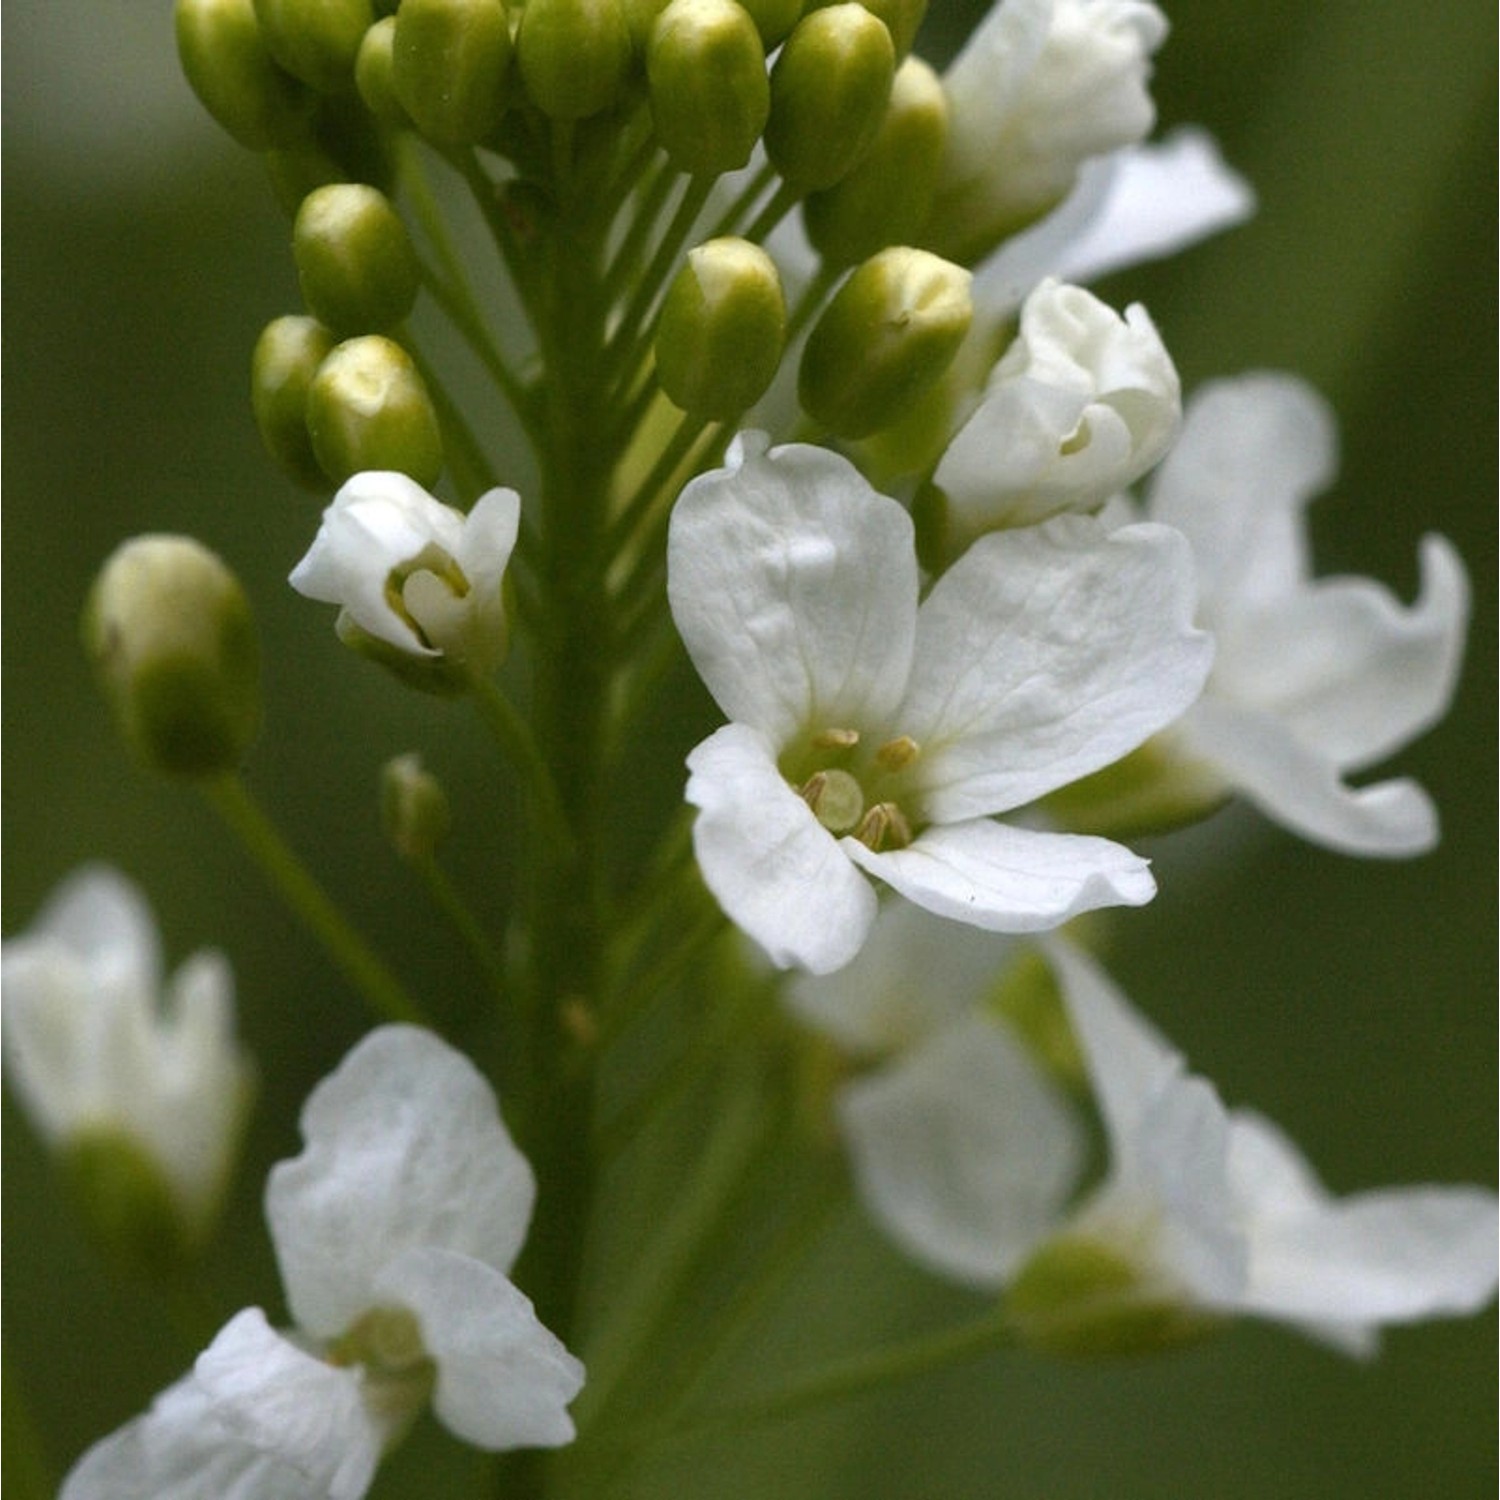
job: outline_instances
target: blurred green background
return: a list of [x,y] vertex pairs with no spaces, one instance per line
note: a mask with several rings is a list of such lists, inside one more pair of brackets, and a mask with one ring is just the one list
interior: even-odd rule
[[[1398,762],[1430,788],[1445,815],[1442,848],[1418,862],[1364,864],[1307,848],[1238,809],[1156,852],[1163,893],[1148,915],[1120,924],[1119,977],[1232,1103],[1252,1102],[1288,1128],[1339,1192],[1404,1180],[1493,1180],[1495,1051],[1494,10],[1479,0],[1180,1],[1156,77],[1162,122],[1203,121],[1258,189],[1261,211],[1252,224],[1169,263],[1116,277],[1103,294],[1149,305],[1188,383],[1257,366],[1297,369],[1330,395],[1343,420],[1343,474],[1314,521],[1321,570],[1371,572],[1410,597],[1418,536],[1437,528],[1456,540],[1474,573],[1476,626],[1453,714]],[[456,708],[410,697],[337,647],[329,615],[283,586],[313,532],[317,506],[278,478],[260,452],[245,399],[249,348],[263,322],[298,305],[287,232],[257,163],[217,134],[177,75],[166,0],[10,0],[4,63],[6,261],[4,931],[24,926],[53,883],[84,859],[109,858],[142,882],[157,907],[172,962],[205,942],[224,946],[236,965],[246,1037],[260,1060],[263,1090],[226,1231],[204,1274],[213,1319],[253,1301],[280,1310],[257,1199],[267,1162],[296,1150],[295,1112],[307,1090],[365,1027],[365,1014],[193,798],[128,766],[76,650],[76,610],[95,568],[119,538],[145,529],[191,530],[233,561],[257,604],[268,654],[268,727],[249,768],[254,786],[439,1011],[471,981],[416,890],[383,851],[372,812],[374,776],[388,755],[416,747],[464,794],[453,865],[482,908],[499,907],[504,876],[485,860],[513,813],[472,722]],[[1306,1497],[1494,1494],[1494,1314],[1477,1320],[1395,1332],[1377,1364],[1359,1367],[1264,1326],[1162,1359],[1095,1369],[1000,1357],[735,1444],[685,1446],[657,1475],[656,1493],[727,1496]],[[57,1470],[183,1370],[202,1335],[173,1323],[155,1294],[115,1283],[76,1234],[33,1136],[6,1096],[6,1392]],[[811,1317],[856,1339],[968,1304],[910,1270],[851,1217],[767,1340],[790,1339]],[[375,1494],[438,1494],[474,1460],[427,1433],[390,1466]],[[941,60],[981,7],[936,1],[922,51]],[[5,1479],[20,1496],[26,1432],[7,1428]]]

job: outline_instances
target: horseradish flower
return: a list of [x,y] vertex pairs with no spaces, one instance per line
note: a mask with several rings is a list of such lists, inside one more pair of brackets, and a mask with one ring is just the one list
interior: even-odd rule
[[668,590],[675,622],[705,683],[731,721],[691,752],[687,799],[699,809],[693,843],[704,878],[727,914],[780,965],[832,972],[858,953],[876,913],[870,874],[934,913],[996,931],[1035,931],[1102,904],[1143,904],[1155,890],[1145,863],[1118,845],[996,823],[991,815],[1018,808],[1137,743],[1191,703],[1207,671],[1212,646],[1189,622],[1192,589],[1179,537],[1151,525],[1110,533],[1079,516],[981,539],[920,603],[911,519],[834,453],[796,445],[769,451],[763,434],[742,434],[725,467],[688,484],[673,513],[668,550]]
[[1143,306],[1131,305],[1123,318],[1084,289],[1046,280],[1031,293],[1022,308],[1019,334],[991,373],[982,402],[950,443],[933,477],[944,497],[952,552],[973,536],[996,528],[1029,525],[1065,511],[1091,511],[1156,464],[1171,445],[1181,417],[1180,385],[1174,365]]
[[1144,139],[1155,122],[1155,109],[1148,90],[1151,56],[1166,36],[1167,24],[1157,7],[1143,0],[998,0],[942,78],[950,105],[950,133],[937,200],[922,241],[948,258],[971,265],[1002,240],[1048,212],[1069,194],[1083,162]]
[[341,606],[336,628],[343,641],[427,687],[453,687],[492,670],[504,653],[507,631],[500,585],[516,539],[521,502],[513,490],[494,489],[480,498],[467,515],[437,500],[407,475],[392,471],[359,472],[342,485],[325,511],[312,547],[290,575],[291,585],[306,597]]
[[150,1263],[202,1245],[216,1217],[251,1094],[251,1067],[233,1036],[233,978],[224,956],[205,949],[189,957],[164,988],[159,943],[152,916],[138,889],[116,870],[98,864],[79,869],[57,889],[28,931],[6,941],[1,952],[6,1036],[5,1063],[13,1086],[42,1136],[62,1155],[81,1191],[83,1207],[109,1247]]
[[567,1444],[575,1433],[565,1408],[583,1385],[583,1367],[537,1319],[529,1301],[506,1277],[525,1237],[535,1192],[534,1176],[499,1117],[493,1091],[467,1060],[427,1031],[389,1025],[369,1034],[313,1092],[302,1113],[304,1153],[273,1168],[267,1187],[267,1215],[295,1329],[287,1336],[270,1328],[260,1308],[245,1309],[228,1322],[185,1379],[165,1392],[148,1412],[88,1451],[63,1487],[64,1500],[204,1500],[229,1494],[240,1500],[355,1500],[367,1491],[383,1451],[400,1437],[425,1400],[454,1435],[487,1450]]
[[1312,578],[1304,510],[1311,499],[1331,482],[1337,463],[1333,416],[1313,390],[1292,377],[1266,373],[1208,385],[1192,401],[1182,436],[1153,480],[1145,510],[1151,518],[1178,528],[1191,544],[1199,575],[1199,623],[1214,633],[1218,651],[1204,697],[1159,744],[1169,760],[1191,769],[1193,777],[1248,796],[1266,815],[1307,839],[1348,853],[1399,857],[1424,852],[1438,839],[1437,814],[1423,789],[1404,777],[1353,789],[1343,779],[1386,758],[1439,720],[1451,701],[1461,659],[1468,614],[1468,587],[1461,559],[1445,538],[1428,534],[1420,548],[1421,584],[1416,604],[1405,608],[1382,586],[1366,578]]

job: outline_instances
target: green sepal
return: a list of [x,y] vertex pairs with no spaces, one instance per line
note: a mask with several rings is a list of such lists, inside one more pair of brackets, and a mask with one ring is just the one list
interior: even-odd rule
[[129,1276],[154,1281],[167,1280],[182,1270],[199,1248],[199,1238],[185,1216],[168,1179],[150,1153],[125,1132],[103,1126],[82,1130],[62,1143],[56,1158],[59,1170],[88,1238],[108,1261]]
[[254,0],[255,10],[268,50],[283,69],[322,93],[346,91],[352,83],[354,65],[362,39],[375,18],[370,0]]
[[486,142],[496,133],[511,98],[511,29],[503,0],[404,0],[397,13],[393,52],[393,78],[396,96],[422,134],[439,145],[470,145]]
[[337,342],[333,334],[314,318],[288,314],[269,323],[256,342],[251,361],[251,400],[257,427],[269,454],[296,483],[313,490],[327,490],[328,479],[314,453],[307,427],[307,397],[315,372]]
[[309,134],[299,142],[266,153],[264,158],[276,198],[288,215],[293,217],[309,193],[333,183],[364,183],[388,194],[393,188],[395,168],[387,130],[378,123],[356,93],[318,99]]
[[1225,804],[1232,792],[1211,768],[1181,751],[1169,733],[1151,738],[1118,761],[1047,796],[1041,805],[1063,829],[1127,841],[1168,832],[1207,818]]
[[521,77],[531,101],[550,119],[577,120],[596,114],[615,103],[623,91],[632,59],[630,32],[621,0],[527,0],[516,39],[516,56]]
[[329,479],[337,486],[361,470],[392,470],[404,473],[428,490],[434,486],[443,468],[442,436],[436,411],[413,361],[399,344],[381,335],[366,335],[339,343],[321,363],[309,389],[307,419],[313,450]]
[[360,98],[372,117],[391,130],[412,128],[412,120],[396,94],[394,76],[395,16],[387,16],[376,22],[366,33],[355,62],[355,85]]
[[441,783],[423,766],[419,754],[409,753],[391,758],[382,768],[380,782],[380,808],[382,828],[387,839],[403,859],[418,861],[430,860],[451,831],[452,815],[448,797]]
[[300,205],[293,228],[293,254],[304,299],[315,317],[340,336],[383,331],[403,322],[413,307],[420,284],[420,271],[414,248],[401,217],[384,194],[367,184],[339,183],[316,188]]

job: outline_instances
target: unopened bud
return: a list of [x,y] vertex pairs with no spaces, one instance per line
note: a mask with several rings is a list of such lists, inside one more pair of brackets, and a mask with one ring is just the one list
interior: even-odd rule
[[853,265],[888,245],[912,243],[928,217],[936,189],[947,132],[947,106],[940,80],[930,67],[916,58],[908,58],[896,71],[888,107],[869,150],[852,170],[830,188],[809,195],[803,206],[804,225],[813,246],[831,266]]
[[765,250],[740,238],[713,239],[689,252],[664,301],[656,344],[657,375],[664,393],[683,410],[719,420],[735,416],[749,408],[769,387],[780,361],[786,338],[786,306],[776,266]]
[[527,0],[516,41],[517,63],[530,100],[548,117],[563,120],[583,119],[613,104],[622,92],[631,59],[630,34],[621,0]]
[[380,808],[385,835],[401,857],[413,861],[429,861],[452,828],[451,811],[446,793],[440,782],[424,768],[419,754],[409,753],[390,759],[381,770]]
[[868,10],[887,26],[898,62],[909,54],[928,7],[928,0],[861,0]]
[[175,1274],[187,1263],[196,1247],[193,1231],[160,1164],[126,1132],[105,1125],[78,1133],[59,1146],[58,1167],[86,1234],[106,1260],[131,1275],[156,1282]]
[[447,145],[477,144],[493,136],[510,99],[511,33],[503,0],[403,0],[396,16],[393,62],[395,94],[421,133],[436,143]]
[[321,187],[308,195],[299,209],[293,230],[293,252],[303,296],[311,312],[337,334],[348,335],[378,331],[397,325],[410,313],[418,291],[420,272],[414,249],[401,218],[384,194],[364,184],[344,183]]
[[259,649],[249,603],[236,577],[214,553],[188,537],[156,534],[138,537],[120,545],[105,563],[90,592],[83,618],[83,642],[126,739],[149,767],[169,774],[196,777],[235,771],[257,729],[261,710]]
[[771,111],[765,130],[765,152],[788,185],[805,192],[830,187],[852,168],[873,142],[887,107],[895,71],[895,54],[887,27],[861,5],[850,1],[812,12],[797,24],[779,55],[771,75]]
[[177,0],[175,11],[176,42],[181,65],[191,87],[210,115],[241,145],[259,152],[292,142],[305,133],[311,101],[306,89],[273,61],[257,22],[253,0]]
[[317,371],[308,394],[307,420],[314,453],[329,479],[337,486],[363,470],[401,471],[426,488],[434,485],[443,465],[441,432],[435,410],[415,365],[400,344],[382,336],[370,335],[344,341],[331,351]]
[[1200,1338],[1222,1325],[1222,1318],[1195,1307],[1171,1287],[1144,1273],[1122,1251],[1102,1240],[1080,1236],[1065,1236],[1046,1243],[1026,1262],[1010,1286],[1004,1302],[1009,1321],[1021,1343],[1049,1354],[1076,1357],[1111,1357],[1135,1355],[1168,1349]]
[[755,25],[767,50],[772,49],[787,37],[803,14],[805,0],[740,0]]
[[255,11],[270,53],[285,70],[321,92],[335,92],[348,88],[361,41],[375,18],[370,0],[254,0]]
[[392,15],[380,20],[366,32],[355,62],[355,83],[358,94],[372,116],[386,126],[399,129],[410,128],[412,121],[396,95],[394,77],[394,54],[395,20]]
[[275,320],[264,329],[252,354],[251,397],[255,420],[265,446],[273,458],[298,483],[313,489],[327,489],[328,479],[315,456],[307,427],[308,393],[317,370],[337,342],[328,329],[312,317],[288,315]]
[[823,313],[807,341],[799,373],[799,398],[806,411],[840,437],[861,438],[895,421],[913,400],[940,378],[957,353],[972,318],[970,273],[922,250],[894,246],[869,259],[849,277]]
[[749,14],[733,0],[672,0],[655,22],[647,54],[647,72],[653,124],[659,142],[678,170],[711,177],[744,167],[766,124],[771,103],[763,43]]
[[351,91],[342,95],[317,98],[309,131],[294,144],[266,153],[265,160],[277,201],[293,218],[305,198],[318,188],[338,183],[363,183],[388,192],[395,172],[385,132],[381,131],[357,94]]

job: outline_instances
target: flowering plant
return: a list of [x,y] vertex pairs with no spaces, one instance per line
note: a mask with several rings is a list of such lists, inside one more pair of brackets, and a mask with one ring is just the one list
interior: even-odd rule
[[[251,356],[253,418],[270,459],[315,497],[280,565],[296,592],[339,609],[333,633],[300,604],[298,652],[363,685],[291,704],[257,630],[269,583],[183,535],[143,531],[110,555],[84,601],[83,646],[136,762],[202,797],[332,962],[298,997],[299,1057],[264,1028],[267,945],[220,934],[236,965],[245,1047],[232,1036],[226,966],[187,968],[163,1002],[138,897],[61,896],[5,946],[11,1087],[68,1173],[103,1266],[146,1283],[184,1330],[172,1368],[66,1448],[65,1496],[429,1493],[434,1461],[449,1493],[716,1493],[719,1444],[772,1472],[790,1430],[879,1389],[934,1433],[950,1424],[926,1376],[964,1360],[982,1374],[1230,1347],[1230,1320],[1266,1316],[1363,1355],[1384,1326],[1480,1310],[1494,1294],[1495,1196],[1482,1187],[1324,1189],[1286,1136],[1193,1073],[1104,970],[1182,891],[1241,858],[1230,800],[1329,851],[1408,858],[1437,843],[1441,800],[1407,774],[1360,779],[1444,717],[1464,659],[1471,583],[1454,544],[1426,536],[1414,604],[1372,577],[1330,576],[1305,508],[1335,477],[1332,415],[1297,378],[1262,373],[1183,387],[1171,321],[1083,280],[1181,248],[1247,216],[1251,194],[1200,130],[1148,141],[1165,16],[1145,0],[999,0],[946,70],[929,65],[922,5],[457,0],[177,0],[178,60],[211,119],[266,164],[289,214],[299,307],[267,325]],[[423,937],[366,848],[327,886],[334,851],[274,817],[276,745],[378,759],[385,840],[437,910]],[[249,1049],[276,1129],[305,1095],[300,1157],[282,1127],[264,1203],[279,1278],[235,1294],[214,1269],[216,1217],[245,1122]],[[1242,921],[1224,909],[1205,948],[1226,963]],[[1295,1014],[1269,1030],[1278,1050],[1314,1051]],[[932,1489],[918,1440],[891,1486]],[[880,1276],[909,1288],[914,1317],[890,1316]]]

